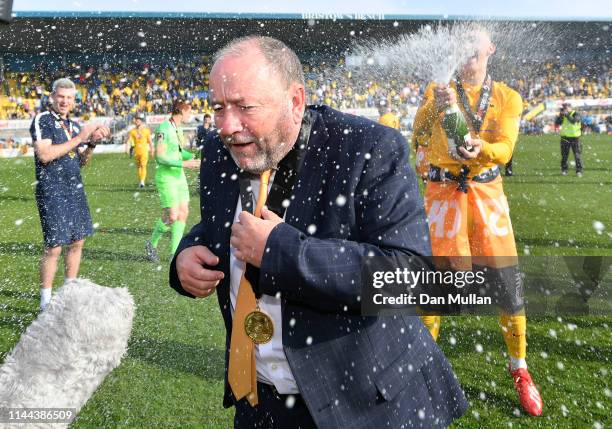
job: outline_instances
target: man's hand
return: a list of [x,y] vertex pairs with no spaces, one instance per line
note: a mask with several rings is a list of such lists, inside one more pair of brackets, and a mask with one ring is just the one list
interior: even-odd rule
[[98,126],[95,130],[91,135],[90,139],[94,142],[98,142],[110,136],[110,130],[108,127],[104,126]]
[[199,168],[200,166],[200,162],[202,162],[198,159],[193,159],[189,160],[183,161],[183,168]]
[[457,96],[455,91],[452,87],[445,85],[439,85],[434,88],[434,98],[436,103],[436,107],[439,112],[444,110],[452,105],[457,104]]
[[86,142],[90,140],[92,136],[93,133],[98,129],[99,125],[92,123],[87,123],[81,127],[79,135],[81,142]]
[[265,207],[262,210],[262,220],[245,211],[241,212],[239,216],[239,222],[233,224],[231,229],[230,245],[236,249],[235,255],[237,259],[248,263],[259,268],[261,264],[264,253],[267,240],[273,228],[278,224],[284,221],[270,210]]
[[176,259],[176,268],[179,279],[184,290],[197,297],[206,297],[214,293],[219,282],[225,277],[223,271],[211,270],[203,267],[203,265],[211,267],[218,265],[220,259],[215,255],[205,246],[194,246],[185,249],[179,253]]
[[463,147],[458,147],[458,151],[464,159],[473,159],[478,156],[482,149],[483,143],[481,139],[466,137],[466,142],[473,147],[469,151]]

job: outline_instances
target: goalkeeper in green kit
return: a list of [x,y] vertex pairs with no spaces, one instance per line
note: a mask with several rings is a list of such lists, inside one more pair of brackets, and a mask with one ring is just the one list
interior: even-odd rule
[[157,248],[159,241],[164,234],[170,231],[171,235],[171,255],[173,255],[183,235],[188,215],[189,191],[184,168],[196,168],[200,167],[200,161],[195,159],[192,153],[182,148],[184,138],[181,124],[189,120],[191,112],[191,106],[187,101],[178,99],[174,102],[170,119],[161,123],[155,131],[155,149],[156,171],[155,181],[159,193],[162,210],[162,217],[156,221],[151,238],[146,244],[146,257],[153,262],[159,262]]

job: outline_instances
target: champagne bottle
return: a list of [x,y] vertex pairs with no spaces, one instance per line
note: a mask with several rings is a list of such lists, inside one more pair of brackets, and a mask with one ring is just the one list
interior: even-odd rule
[[457,104],[454,104],[447,109],[446,110],[442,122],[442,126],[447,136],[449,151],[457,153],[457,147],[463,147],[468,151],[472,148],[469,142],[469,130],[467,122],[462,112],[459,108]]

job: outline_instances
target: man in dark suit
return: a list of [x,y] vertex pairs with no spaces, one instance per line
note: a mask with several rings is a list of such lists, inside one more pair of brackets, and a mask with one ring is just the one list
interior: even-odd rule
[[[414,172],[409,167],[406,142],[397,131],[323,106],[306,108],[302,67],[296,55],[283,43],[273,38],[252,36],[235,40],[217,54],[210,76],[212,104],[219,133],[205,143],[201,169],[201,220],[181,242],[170,268],[170,285],[182,295],[205,298],[216,291],[226,330],[226,377],[224,406],[236,405],[235,424],[237,428],[263,427],[294,428],[443,427],[464,413],[468,405],[448,362],[416,316],[367,317],[361,316],[361,265],[367,256],[430,255],[431,251],[423,206]],[[267,190],[269,209],[261,207]]]
[[202,150],[205,142],[209,138],[209,134],[214,133],[216,130],[212,121],[212,118],[210,114],[207,113],[203,115],[203,124],[197,127],[196,136],[196,144],[198,150]]

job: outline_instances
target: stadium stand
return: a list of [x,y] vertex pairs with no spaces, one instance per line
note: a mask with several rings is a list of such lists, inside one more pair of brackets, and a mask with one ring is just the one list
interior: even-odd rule
[[[56,18],[15,18],[10,30],[0,28],[0,34],[8,48],[0,54],[0,120],[29,120],[47,104],[51,82],[58,77],[68,76],[77,83],[78,90],[75,116],[87,119],[95,117],[114,118],[118,124],[129,124],[136,111],[158,116],[168,113],[172,99],[180,96],[191,101],[194,113],[209,113],[207,77],[210,65],[210,54],[229,38],[232,28],[243,34],[263,32],[284,39],[297,50],[305,64],[309,103],[324,104],[347,111],[368,109],[375,113],[377,105],[384,104],[398,111],[403,131],[409,133],[414,112],[422,99],[425,85],[413,81],[367,78],[344,64],[344,55],[353,42],[346,34],[363,34],[374,38],[383,36],[391,25],[390,21],[369,21],[283,20],[163,19],[121,18],[115,20],[72,17],[60,18],[64,34],[55,34]],[[520,69],[506,81],[522,95],[528,120],[523,121],[522,131],[526,133],[542,133],[550,122],[549,116],[556,100],[570,98],[578,100],[612,99],[612,70],[605,40],[609,27],[597,24],[597,35],[589,23],[573,23],[571,31],[576,34],[590,34],[595,41],[582,49],[586,55],[578,55],[573,51],[551,53],[549,61],[522,74]],[[610,131],[611,105],[601,106],[597,103],[584,103],[591,131]],[[423,25],[423,21],[400,21],[394,28],[399,32],[411,32]],[[38,45],[28,44],[27,35],[42,29],[49,32],[51,37],[41,39]],[[190,37],[182,37],[176,28],[184,27]],[[556,23],[557,31],[568,26],[564,23]],[[588,42],[576,35],[576,41],[584,45]],[[83,52],[75,52],[74,45],[78,41],[77,47]],[[327,44],[326,39],[335,41],[335,45]],[[303,38],[302,34],[311,34],[312,38]]]

